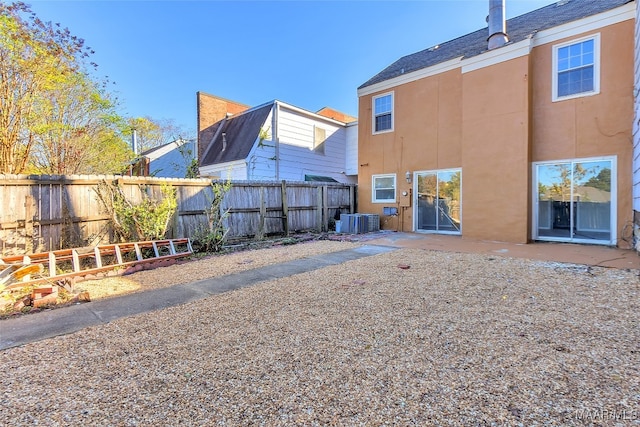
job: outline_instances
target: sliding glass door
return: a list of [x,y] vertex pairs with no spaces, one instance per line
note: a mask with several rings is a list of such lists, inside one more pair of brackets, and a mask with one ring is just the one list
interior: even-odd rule
[[415,201],[414,205],[417,212],[414,213],[416,231],[445,233],[450,234],[461,234],[461,169],[454,170],[415,172]]
[[536,163],[533,168],[535,188],[533,238],[539,240],[561,241],[582,243],[615,244],[615,222],[616,214],[615,191],[615,158],[605,158]]

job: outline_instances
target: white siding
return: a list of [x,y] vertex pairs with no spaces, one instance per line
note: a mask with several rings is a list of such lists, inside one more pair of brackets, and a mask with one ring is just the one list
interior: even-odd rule
[[[341,183],[357,183],[357,177],[347,176],[345,161],[346,153],[346,127],[306,115],[294,110],[281,106],[278,112],[277,134],[279,143],[279,163],[277,172],[276,165],[276,144],[271,140],[264,140],[261,146],[255,145],[247,159],[248,167],[248,180],[275,180],[304,181],[306,175],[318,175],[331,177]],[[316,127],[324,129],[326,137],[321,150],[314,150],[314,136]],[[273,128],[270,115],[267,122]]]
[[[297,180],[304,180],[305,175],[316,175],[327,176],[343,183],[355,183],[356,179],[347,176],[345,163],[346,153],[346,128],[343,126],[306,116],[282,107],[279,113],[278,133],[280,144],[280,179]],[[314,150],[314,127],[324,129],[326,138],[322,146]]]
[[205,166],[199,169],[200,175],[204,177],[213,176],[223,179],[238,180],[247,180],[247,171],[246,164],[243,159],[242,161],[238,161]]
[[345,171],[347,175],[358,175],[358,127],[357,123],[347,125],[346,132],[346,150],[345,167]]

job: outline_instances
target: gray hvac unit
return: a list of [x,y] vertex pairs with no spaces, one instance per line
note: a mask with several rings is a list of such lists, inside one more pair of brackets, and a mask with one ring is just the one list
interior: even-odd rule
[[363,233],[367,231],[367,227],[366,222],[367,218],[364,217],[360,214],[341,214],[340,218],[342,231],[343,233],[354,234],[358,234]]
[[366,224],[367,222],[367,230],[368,232],[372,232],[379,231],[380,229],[380,220],[379,215],[375,214],[361,214],[366,217],[367,217]]
[[351,234],[360,234],[374,231],[378,231],[380,226],[379,215],[373,214],[341,214],[340,218],[341,226],[341,232]]

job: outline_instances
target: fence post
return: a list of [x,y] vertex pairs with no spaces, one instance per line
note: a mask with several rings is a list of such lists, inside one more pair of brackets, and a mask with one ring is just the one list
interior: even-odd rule
[[322,231],[328,231],[329,210],[328,193],[328,187],[323,185],[322,189],[322,193],[323,215],[323,220]]
[[351,185],[350,184],[349,190],[349,194],[350,214],[354,214],[355,212],[355,186]]
[[33,230],[34,230],[33,217],[33,212],[34,198],[30,195],[25,196],[25,249],[26,253],[33,253],[33,239],[34,235]]
[[169,231],[169,238],[176,238],[181,235],[178,231],[180,221],[180,217],[181,197],[182,192],[179,187],[173,187],[176,192],[176,209],[174,214],[171,220],[172,224],[168,231]]
[[283,229],[286,236],[289,236],[290,230],[289,232],[288,211],[288,204],[286,186],[286,181],[282,180],[281,190],[282,210]]
[[260,210],[259,229],[256,238],[261,241],[265,235],[265,229],[266,207],[264,197],[264,191],[265,187],[260,185]]
[[322,232],[322,220],[323,204],[323,200],[322,187],[318,185],[317,190],[317,197],[316,218],[317,230],[318,232]]

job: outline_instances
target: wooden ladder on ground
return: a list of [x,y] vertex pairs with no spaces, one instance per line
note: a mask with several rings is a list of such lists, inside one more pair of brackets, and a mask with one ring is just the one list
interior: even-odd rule
[[[172,239],[99,245],[92,248],[79,248],[58,250],[27,255],[0,257],[0,290],[20,287],[33,284],[52,282],[68,278],[75,278],[92,275],[112,270],[123,269],[136,264],[151,264],[188,256],[194,254],[189,238],[181,239]],[[41,277],[31,277],[37,275]]]

